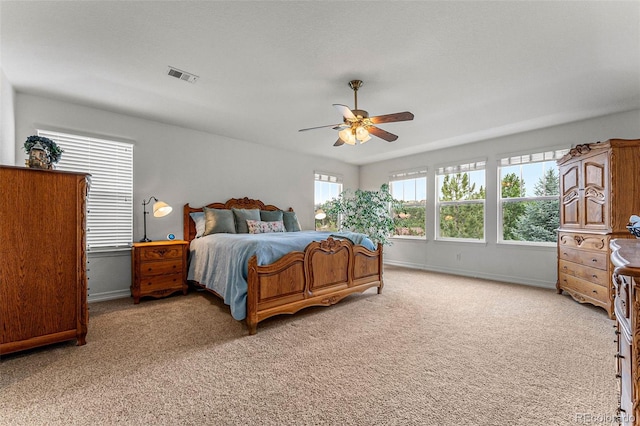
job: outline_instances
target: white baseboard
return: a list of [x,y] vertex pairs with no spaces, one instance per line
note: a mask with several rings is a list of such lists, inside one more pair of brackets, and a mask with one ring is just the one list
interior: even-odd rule
[[127,298],[132,296],[129,289],[124,290],[110,291],[109,292],[95,293],[89,294],[88,298],[88,302],[97,302],[110,300],[122,298]]
[[555,289],[557,284],[544,281],[520,277],[521,276],[512,276],[496,274],[480,273],[473,271],[467,271],[459,269],[453,269],[434,266],[410,263],[411,262],[394,261],[384,260],[384,265],[396,266],[422,270],[463,276],[467,277],[478,278],[509,283],[520,284],[544,288]]

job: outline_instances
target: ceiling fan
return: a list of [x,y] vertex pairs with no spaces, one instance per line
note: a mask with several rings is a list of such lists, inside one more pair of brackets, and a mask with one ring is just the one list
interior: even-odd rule
[[301,129],[298,131],[304,131],[317,129],[331,127],[335,130],[339,130],[339,137],[333,146],[340,146],[344,144],[354,145],[358,142],[362,144],[371,139],[371,134],[387,141],[392,142],[398,139],[398,136],[376,127],[375,125],[386,123],[413,120],[414,115],[408,111],[371,117],[369,115],[367,111],[358,109],[357,96],[357,91],[364,83],[360,80],[353,80],[349,82],[349,86],[354,92],[355,106],[353,110],[349,109],[346,105],[338,104],[333,104],[343,117],[343,123]]

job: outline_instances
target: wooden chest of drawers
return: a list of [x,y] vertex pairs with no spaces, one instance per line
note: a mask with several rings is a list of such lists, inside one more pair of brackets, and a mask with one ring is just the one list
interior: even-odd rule
[[139,303],[141,297],[148,296],[157,298],[166,296],[181,290],[185,295],[188,289],[186,280],[187,270],[187,261],[188,241],[159,241],[158,242],[134,243],[132,251],[132,280],[131,291],[135,304]]
[[[630,216],[640,211],[640,198],[637,193],[640,186],[640,140],[611,139],[607,141],[574,146],[558,163],[560,184],[560,224],[558,238],[558,274],[557,289],[559,293],[566,291],[577,301],[603,307],[610,317],[614,318],[613,289],[610,279],[612,269],[610,261],[609,241],[613,239],[631,238],[626,226]],[[607,282],[602,281],[607,276]]]

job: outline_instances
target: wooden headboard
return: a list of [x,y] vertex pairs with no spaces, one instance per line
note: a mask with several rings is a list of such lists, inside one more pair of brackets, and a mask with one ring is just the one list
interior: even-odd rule
[[[192,207],[188,204],[184,204],[183,217],[184,239],[190,242],[195,238],[196,234],[195,223],[190,217],[190,213],[195,212],[203,212],[205,207],[219,209],[230,209],[234,208],[241,209],[257,209],[271,211],[284,210],[272,205],[267,205],[262,202],[263,201],[246,198],[234,198],[230,199],[224,203],[215,202],[199,208]],[[287,211],[294,211],[290,207]]]

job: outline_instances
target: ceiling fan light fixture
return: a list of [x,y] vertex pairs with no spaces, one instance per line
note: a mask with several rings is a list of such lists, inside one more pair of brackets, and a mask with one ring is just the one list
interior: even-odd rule
[[355,131],[355,135],[358,140],[362,142],[365,142],[370,139],[369,133],[366,128],[362,126],[358,126]]
[[347,128],[339,132],[339,136],[341,140],[350,145],[355,145],[356,139],[356,138],[351,128]]
[[371,139],[371,134],[388,142],[393,142],[399,137],[376,126],[382,124],[403,121],[413,120],[414,115],[408,111],[370,117],[367,111],[358,109],[357,94],[358,89],[362,86],[362,80],[353,80],[349,82],[349,87],[354,91],[354,110],[343,104],[332,104],[342,116],[343,123],[309,128],[299,130],[300,132],[304,131],[329,127],[339,131],[338,135],[338,139],[334,144],[335,147],[345,144],[353,145],[365,143]]

